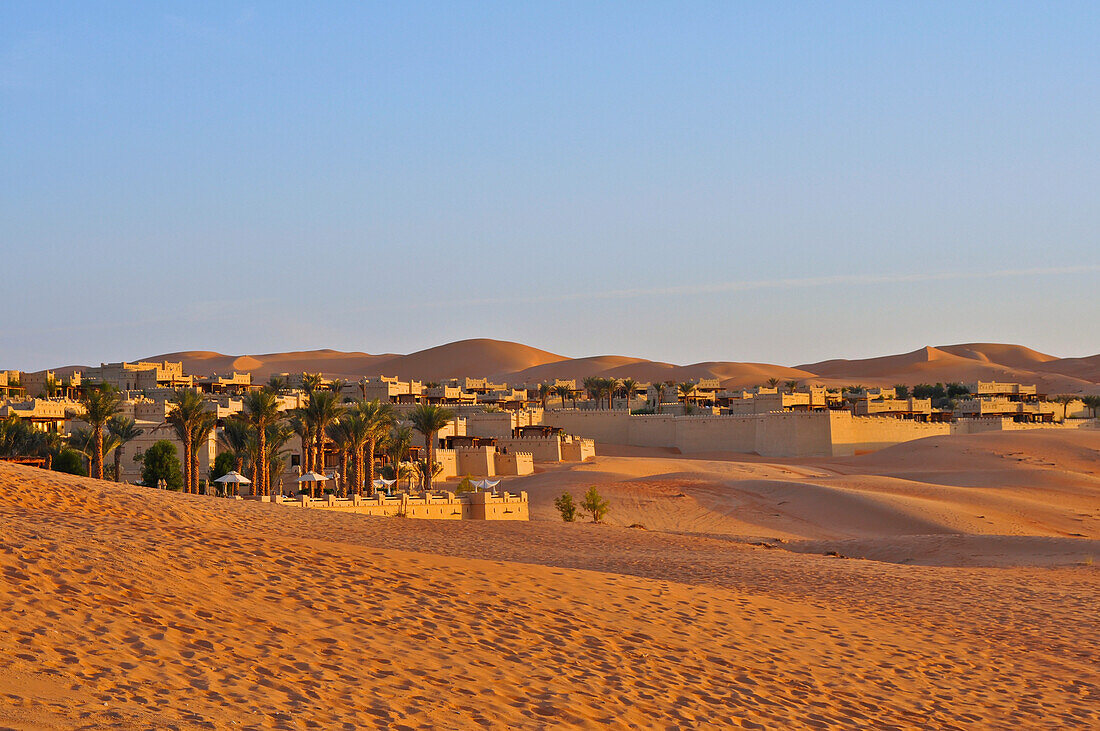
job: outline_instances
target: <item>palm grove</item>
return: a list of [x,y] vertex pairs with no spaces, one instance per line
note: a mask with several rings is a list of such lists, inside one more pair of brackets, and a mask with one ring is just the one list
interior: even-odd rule
[[[343,481],[342,494],[372,494],[377,474],[376,457],[387,458],[381,475],[390,480],[417,479],[423,488],[430,490],[441,466],[434,460],[438,432],[456,417],[453,411],[437,405],[417,404],[401,422],[392,403],[341,399],[342,380],[325,385],[318,374],[302,374],[302,387],[307,397],[304,407],[282,411],[279,396],[287,387],[281,378],[273,378],[263,387],[245,394],[242,413],[226,418],[216,436],[220,451],[206,479],[208,483],[232,470],[248,476],[257,495],[270,495],[287,468],[290,454],[288,444],[296,434],[300,439],[303,471],[325,471],[325,451],[336,454]],[[87,387],[80,398],[82,410],[75,414],[89,426],[76,429],[66,438],[55,433],[38,431],[16,416],[0,420],[0,458],[41,457],[46,468],[119,480],[125,446],[144,432],[133,420],[121,415],[122,395],[111,386]],[[171,440],[162,440],[134,458],[144,464],[142,473],[144,485],[162,485],[190,493],[201,492],[200,452],[217,428],[217,418],[208,401],[196,390],[181,388],[172,392],[163,426],[171,428],[183,452],[180,456]],[[414,432],[418,432],[424,444],[423,457],[410,463],[414,450]]]

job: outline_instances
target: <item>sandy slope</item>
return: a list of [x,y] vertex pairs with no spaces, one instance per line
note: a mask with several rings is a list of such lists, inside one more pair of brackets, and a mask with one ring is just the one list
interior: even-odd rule
[[[346,378],[384,374],[426,380],[439,380],[455,377],[490,377],[514,383],[539,382],[557,378],[580,379],[589,376],[631,377],[643,381],[676,381],[717,378],[728,388],[747,388],[764,383],[771,378],[835,386],[856,384],[883,385],[994,380],[1036,383],[1047,393],[1100,393],[1100,357],[1061,359],[1017,345],[976,343],[924,348],[910,353],[859,360],[840,359],[794,367],[760,363],[714,362],[680,365],[616,355],[569,358],[518,343],[486,339],[475,339],[455,342],[406,355],[376,355],[326,350],[234,356],[205,351],[191,351],[150,356],[144,360],[183,361],[186,372],[200,374],[251,371],[260,382],[274,373],[323,372],[328,376]],[[56,370],[65,373],[79,367],[70,366]]]
[[[861,457],[778,461],[747,455],[695,455],[689,459],[661,450],[601,445],[603,455],[588,463],[545,470],[535,475],[507,480],[511,489],[526,489],[531,495],[535,518],[554,518],[553,498],[567,489],[577,497],[594,484],[616,505],[609,521],[620,525],[643,524],[649,529],[783,542],[821,552],[836,550],[849,554],[916,563],[979,564],[1076,563],[1100,551],[1100,429],[995,433],[958,437],[935,437],[904,444]],[[903,544],[898,539],[910,536],[974,536],[965,541]],[[1021,537],[1045,538],[1038,542]]]
[[[1100,723],[1100,637],[1094,615],[1100,575],[1091,565],[1050,568],[943,568],[830,558],[712,538],[552,521],[506,524],[379,519],[179,495],[64,476],[0,463],[0,618],[0,728],[392,727],[396,728],[537,727],[951,727],[1094,728]],[[655,467],[797,485],[846,470],[859,479],[920,466],[919,453],[884,465],[868,460],[814,465],[616,456],[590,470],[633,480]],[[1081,476],[1094,443],[1068,441],[1059,446]],[[973,540],[968,536],[940,534],[919,539],[927,555],[959,550],[943,542]],[[981,470],[1014,444],[976,446]],[[1013,470],[1051,471],[1016,463]],[[946,460],[945,475],[961,467]],[[653,478],[654,495],[666,489]]]

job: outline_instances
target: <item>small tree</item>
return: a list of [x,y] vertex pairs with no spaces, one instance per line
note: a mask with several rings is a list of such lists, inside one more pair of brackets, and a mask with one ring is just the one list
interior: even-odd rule
[[181,467],[174,444],[167,440],[160,440],[155,443],[145,452],[141,455],[143,484],[150,487],[157,487],[160,480],[165,480],[168,489],[178,491],[183,488],[183,477]]
[[52,460],[52,469],[59,472],[81,476],[88,476],[83,464],[84,459],[80,452],[66,447],[62,449],[58,455]]
[[561,515],[564,522],[576,522],[577,507],[574,502],[573,496],[570,493],[566,492],[554,500],[554,505]]
[[592,523],[600,523],[609,511],[609,504],[599,494],[596,487],[592,485],[586,493],[580,507],[592,516]]
[[476,487],[470,476],[466,475],[456,487],[454,491],[456,494],[463,493],[476,492]]
[[236,469],[236,455],[228,451],[219,453],[216,457],[213,464],[209,471],[208,484],[212,484],[218,479]]

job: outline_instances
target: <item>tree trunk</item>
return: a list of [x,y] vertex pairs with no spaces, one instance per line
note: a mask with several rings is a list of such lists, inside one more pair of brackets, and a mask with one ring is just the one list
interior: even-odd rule
[[374,495],[374,482],[376,478],[374,455],[377,440],[372,438],[368,440],[366,449],[367,471],[368,483],[371,488],[371,495]]
[[122,445],[116,447],[114,457],[114,474],[115,482],[121,482],[121,471]]
[[191,457],[192,461],[192,468],[191,470],[193,486],[193,492],[198,495],[198,485],[199,481],[198,474],[199,463],[197,451],[193,444]]
[[363,474],[363,446],[356,446],[354,454],[355,488],[355,496],[362,496]]
[[257,495],[267,495],[267,468],[266,459],[267,455],[266,450],[266,426],[261,426],[257,429],[259,446],[258,453],[258,474],[256,475],[259,485]]
[[185,491],[190,495],[192,487],[192,442],[190,432],[183,434],[184,452],[184,475]]
[[348,497],[348,490],[347,486],[348,478],[347,464],[348,450],[343,448],[340,453],[340,470],[342,482],[341,493],[341,497]]
[[93,475],[98,479],[103,480],[103,429],[102,425],[97,425],[94,429],[95,453],[95,458],[93,468]]
[[433,484],[434,452],[434,433],[426,435],[427,461],[425,476],[425,491],[431,491]]

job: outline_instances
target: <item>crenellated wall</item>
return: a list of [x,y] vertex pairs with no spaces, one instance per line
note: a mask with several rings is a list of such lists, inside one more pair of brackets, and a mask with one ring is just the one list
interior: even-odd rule
[[421,519],[462,520],[529,520],[529,500],[526,491],[518,494],[478,492],[459,495],[451,492],[438,493],[404,493],[397,496],[353,497],[344,499],[332,497],[310,499],[307,495],[296,498],[254,498],[264,502],[275,502],[285,505],[383,517],[403,517]]
[[495,456],[495,460],[496,474],[504,476],[511,475],[519,476],[523,475],[532,474],[534,471],[533,455],[529,452],[515,452],[501,453],[497,452]]

